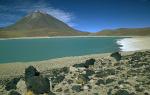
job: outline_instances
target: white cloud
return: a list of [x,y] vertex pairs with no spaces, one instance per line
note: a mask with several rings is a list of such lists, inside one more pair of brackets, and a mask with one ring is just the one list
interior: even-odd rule
[[32,7],[26,8],[16,8],[20,11],[23,11],[29,13],[27,12],[32,12],[38,10],[39,10],[51,15],[56,18],[66,23],[71,26],[77,25],[73,23],[74,18],[75,18],[74,14],[63,10],[56,8],[50,6],[52,5],[47,5],[47,4],[43,2],[39,2],[39,3],[32,5]]
[[[52,7],[51,5],[45,2],[43,1],[45,0],[38,2],[34,3],[24,2],[19,5],[18,4],[17,2],[16,5],[8,7],[6,6],[0,5],[0,9],[4,11],[4,13],[0,13],[1,17],[0,15],[0,18],[2,18],[2,16],[7,17],[10,19],[11,17],[14,21],[14,17],[16,17],[16,21],[18,17],[19,18],[18,16],[20,16],[20,13],[28,13],[32,12],[36,10],[39,10],[47,13],[48,14],[49,14],[62,21],[66,23],[70,26],[76,26],[75,22],[74,24],[73,21],[75,17],[74,14],[60,9]],[[11,10],[11,12],[13,11],[14,13],[9,13]],[[30,7],[29,5],[30,3]]]
[[49,8],[44,8],[38,9],[45,12],[49,14],[62,21],[70,25],[73,25],[71,24],[73,19],[74,19],[74,15],[72,13],[66,12],[62,10],[53,8],[51,7],[47,7]]

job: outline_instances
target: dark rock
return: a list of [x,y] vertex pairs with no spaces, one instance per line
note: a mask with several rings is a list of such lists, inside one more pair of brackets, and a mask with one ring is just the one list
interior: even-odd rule
[[85,63],[75,64],[72,66],[77,68],[79,67],[82,67],[89,68],[90,65],[94,65],[95,61],[95,59],[89,59],[88,61],[87,59]]
[[34,92],[36,94],[41,94],[46,93],[50,91],[50,86],[49,79],[47,78],[45,78],[41,76],[35,76],[28,78],[26,81],[27,89]]
[[134,92],[130,93],[130,95],[137,95],[135,94],[137,93]]
[[81,63],[79,64],[75,64],[72,66],[78,68],[81,67],[85,67],[85,63]]
[[116,85],[114,88],[115,89],[119,89],[120,87]]
[[80,74],[78,77],[78,83],[81,84],[85,84],[91,79],[87,78],[89,77],[84,74]]
[[97,93],[93,93],[93,95],[100,95]]
[[16,89],[16,85],[20,79],[21,78],[15,78],[7,82],[5,86],[7,86],[4,88],[8,91],[12,89]]
[[85,64],[89,66],[90,65],[94,65],[95,61],[95,59],[88,59],[90,60],[86,60]]
[[55,83],[59,83],[63,81],[65,77],[64,75],[60,75],[58,76],[54,76],[56,77],[52,78],[52,82]]
[[86,70],[86,76],[91,76],[96,73],[92,70]]
[[69,89],[65,89],[64,92],[65,93],[69,93]]
[[106,78],[106,84],[108,84],[114,82],[116,80],[108,78],[107,80]]
[[12,90],[13,91],[10,91],[8,95],[22,95],[16,91]]
[[130,95],[130,93],[128,91],[124,90],[119,90],[114,94],[117,95]]
[[108,69],[104,71],[106,72],[110,75],[115,75],[115,73],[118,73],[114,70],[116,69]]
[[122,56],[121,55],[119,52],[115,52],[113,53],[109,56],[113,57],[118,61],[120,61]]
[[35,76],[39,76],[40,73],[36,70],[37,69],[32,66],[29,66],[29,67],[25,69],[25,79]]
[[119,79],[118,84],[124,84],[125,83],[124,80],[120,80]]
[[144,90],[143,86],[142,88],[141,85],[137,85],[139,84],[135,85],[135,90],[139,92],[143,92]]
[[72,84],[73,82],[74,81],[70,79],[66,81],[69,83],[67,84]]
[[131,65],[132,67],[133,68],[139,68],[143,66],[143,64],[135,63],[137,64],[133,64]]
[[150,95],[148,92],[144,92],[144,95]]
[[97,77],[101,77],[101,78],[105,77],[109,75],[106,71],[105,73],[105,70],[100,70],[98,73],[97,71],[95,76]]
[[112,95],[112,89],[108,89],[110,90],[107,92],[107,95]]
[[62,90],[62,88],[59,88],[55,91],[57,92],[61,92]]
[[102,84],[105,85],[105,81],[102,79],[100,79],[94,84],[98,85]]
[[72,85],[72,90],[78,92],[82,91],[81,86],[79,85],[74,85],[73,87]]
[[66,74],[69,73],[69,68],[68,67],[64,67],[60,70]]

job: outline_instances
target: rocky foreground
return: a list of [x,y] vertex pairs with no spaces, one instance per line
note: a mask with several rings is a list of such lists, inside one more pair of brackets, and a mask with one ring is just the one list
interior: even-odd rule
[[0,82],[0,95],[150,95],[150,51],[144,51],[142,52],[136,52],[132,54],[128,55],[123,55],[123,56],[118,52],[113,53],[110,55],[114,60],[106,58],[99,58],[97,59],[91,58],[82,63],[75,64],[69,67],[65,67],[61,68],[47,70],[42,72],[37,71],[35,67],[31,66],[25,69],[25,72],[23,76],[19,76],[14,78],[5,79],[1,79]]

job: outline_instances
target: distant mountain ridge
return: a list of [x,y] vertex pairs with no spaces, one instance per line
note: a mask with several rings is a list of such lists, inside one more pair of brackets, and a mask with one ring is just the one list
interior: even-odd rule
[[6,27],[0,28],[0,38],[5,38],[22,37],[36,37],[53,36],[89,36],[109,36],[150,36],[150,27],[144,28],[122,28],[110,30],[103,30],[95,33],[83,32],[72,28],[63,22],[52,16],[46,13],[39,11],[35,11],[37,12],[33,12],[27,15],[21,19],[19,20],[15,23],[11,25]]
[[86,35],[89,33],[85,32],[81,32],[72,28],[63,22],[48,14],[38,11],[35,11],[37,12],[34,12],[24,17],[18,21],[14,24],[7,27],[1,28],[0,31],[0,37],[27,37],[44,36],[73,36],[82,35]]
[[122,28],[110,30],[103,30],[99,32],[95,33],[95,35],[106,36],[150,36],[150,27],[145,27],[147,28]]

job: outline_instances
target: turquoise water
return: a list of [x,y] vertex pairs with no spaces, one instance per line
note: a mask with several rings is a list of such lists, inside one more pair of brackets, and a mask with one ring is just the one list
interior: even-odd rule
[[49,59],[62,57],[69,56],[77,56],[89,54],[103,53],[112,52],[120,50],[119,48],[120,46],[115,42],[119,39],[123,39],[119,37],[86,37],[82,38],[80,37],[78,38],[51,38],[33,39],[22,39],[4,40],[0,40],[0,63],[16,62],[31,61],[37,61]]

